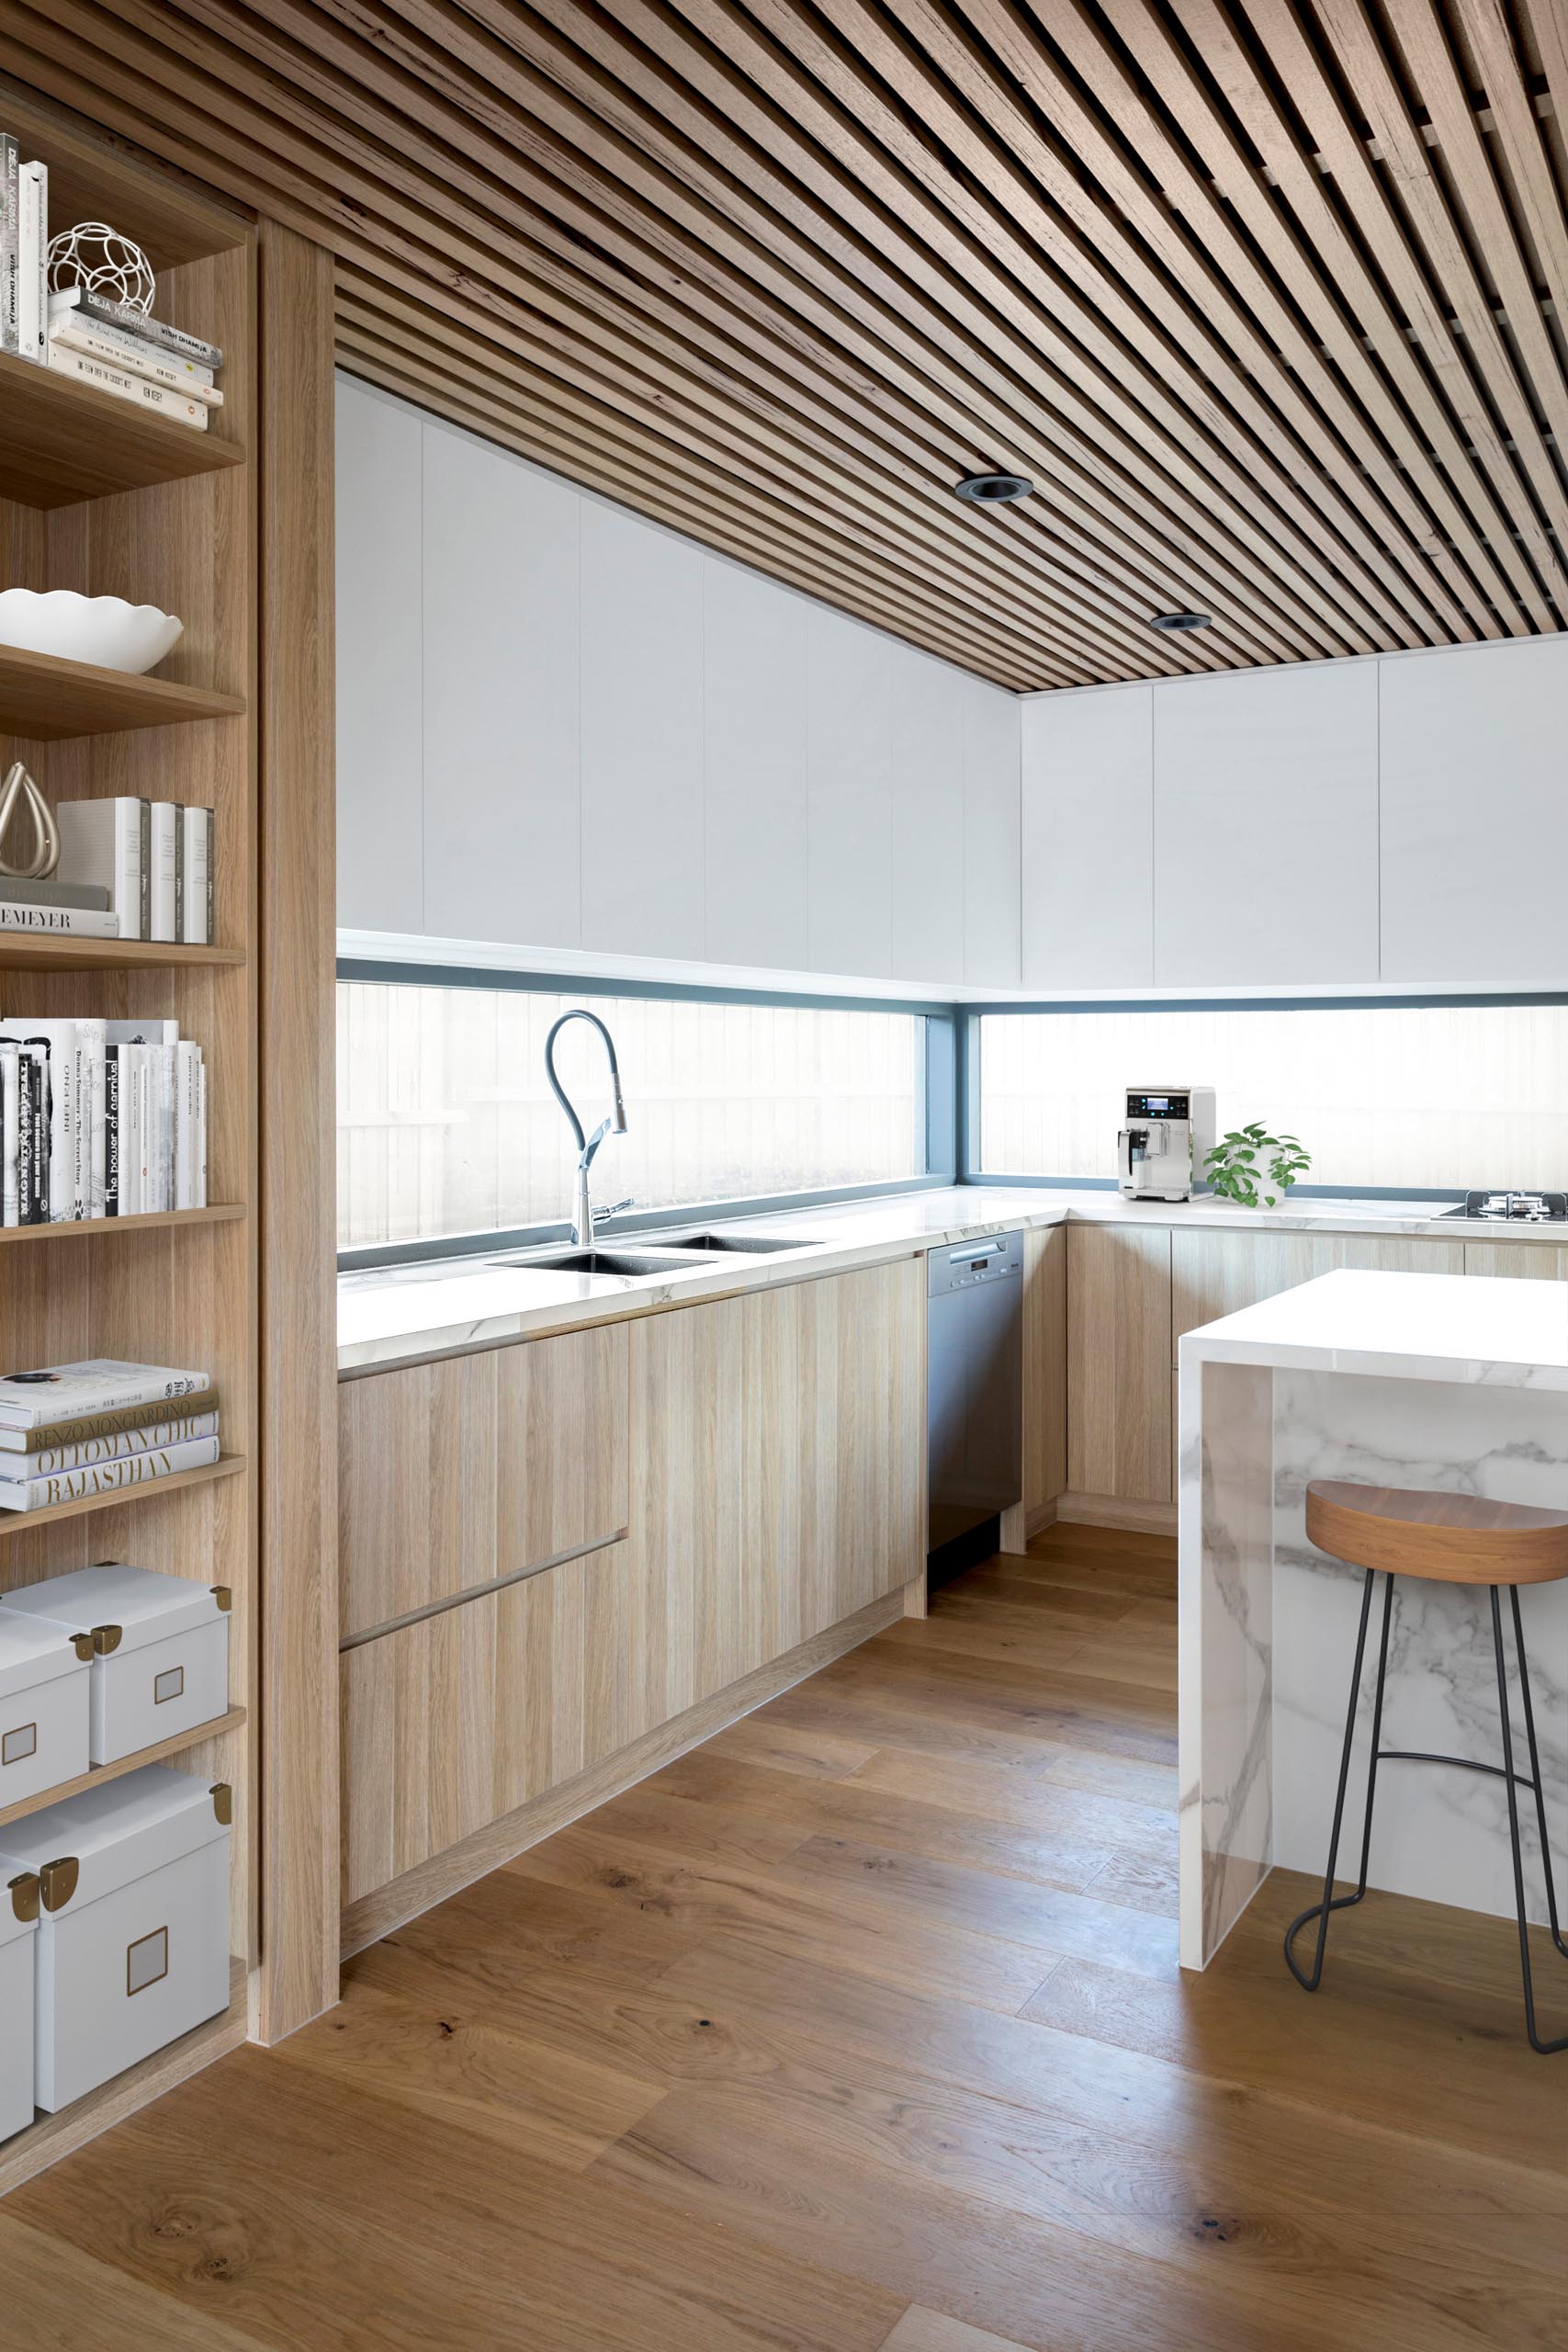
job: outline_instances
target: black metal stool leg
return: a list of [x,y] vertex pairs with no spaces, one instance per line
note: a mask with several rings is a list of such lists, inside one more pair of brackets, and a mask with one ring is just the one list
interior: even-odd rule
[[[1365,1896],[1382,1713],[1393,1578],[1386,1574],[1375,1693],[1373,1725],[1359,1884],[1352,1894],[1335,1898],[1333,1892],[1349,1767],[1352,1752],[1375,1570],[1366,1570],[1345,1734],[1322,1902],[1301,1913],[1285,1932],[1284,1953],[1292,1975],[1309,1993],[1317,1990],[1321,1979],[1330,1912],[1358,1904]],[[1293,1954],[1293,1940],[1302,1928],[1315,1917],[1319,1924],[1311,1975],[1303,1972]]]
[[[1527,2032],[1532,2049],[1543,2055],[1568,2049],[1568,2034],[1546,2042],[1540,2038],[1536,2021],[1525,1887],[1499,1591],[1495,1585],[1489,1587],[1500,1713],[1504,1764],[1517,1907]],[[1553,1938],[1560,1951],[1563,1946],[1558,1930],[1535,1733],[1516,1588],[1512,1593],[1516,1639],[1533,1780],[1541,1835]]]
[[1510,1588],[1517,1657],[1518,1660],[1524,1715],[1540,1840],[1542,1865],[1551,1938],[1559,1952],[1568,1959],[1568,1949],[1560,1926],[1554,1885],[1541,1775],[1517,1587]]

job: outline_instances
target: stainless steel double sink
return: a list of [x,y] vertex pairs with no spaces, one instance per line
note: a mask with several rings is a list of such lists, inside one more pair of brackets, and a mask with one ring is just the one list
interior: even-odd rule
[[623,1246],[614,1243],[585,1250],[559,1244],[500,1254],[486,1262],[513,1269],[635,1278],[663,1274],[697,1273],[715,1252],[769,1256],[816,1245],[812,1238],[783,1238],[705,1230],[676,1237],[668,1243],[646,1248],[638,1238]]

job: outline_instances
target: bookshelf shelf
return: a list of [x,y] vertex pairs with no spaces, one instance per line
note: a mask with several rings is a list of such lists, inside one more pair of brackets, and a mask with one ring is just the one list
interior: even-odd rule
[[52,2115],[40,2115],[34,2124],[0,2145],[0,2196],[87,2143],[244,2041],[247,2031],[245,2002],[246,1962],[238,1955],[231,1961],[231,1996],[228,2008],[88,2096]]
[[193,429],[26,360],[0,354],[0,399],[6,428],[0,439],[0,497],[42,510],[243,465],[245,450],[216,431]]
[[[0,644],[0,731],[40,741],[243,715],[243,699],[164,679],[107,669]],[[4,387],[0,385],[0,419],[6,416]]]
[[104,1785],[143,1767],[169,1759],[209,1740],[240,1728],[247,1719],[243,1707],[232,1707],[220,1717],[151,1745],[114,1763],[91,1770],[39,1793],[34,1797],[0,1809],[0,1827],[89,1790]]
[[32,1532],[62,1521],[167,1496],[180,1490],[232,1476],[247,1467],[243,1455],[222,1455],[216,1463],[33,1511],[8,1511],[0,1513],[0,1542],[16,1535]]
[[52,973],[216,967],[236,967],[246,962],[243,950],[236,948],[183,946],[167,943],[85,938],[68,935],[0,932],[0,970]]
[[85,1219],[64,1223],[0,1227],[0,1246],[127,1236],[162,1229],[221,1223],[243,1217],[248,1213],[243,1203],[225,1203],[195,1209],[153,1213],[123,1217]]

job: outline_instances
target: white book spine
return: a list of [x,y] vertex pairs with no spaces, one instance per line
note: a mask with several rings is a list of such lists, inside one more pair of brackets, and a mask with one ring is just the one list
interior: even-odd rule
[[77,311],[55,314],[48,328],[50,340],[129,373],[169,388],[209,407],[221,406],[223,396],[216,388],[195,381],[188,367],[160,355],[150,346],[138,346],[132,337],[112,336],[115,331],[91,326]]
[[151,812],[151,849],[150,938],[155,941],[175,942],[177,934],[175,894],[177,831],[181,811],[176,803],[154,801]]
[[18,265],[17,210],[19,155],[16,139],[0,131],[0,352],[15,355],[17,351]]
[[124,1458],[23,1480],[0,1481],[0,1509],[17,1510],[46,1509],[60,1503],[84,1499],[209,1464],[219,1459],[220,1439],[213,1437],[187,1441]]
[[210,892],[209,869],[212,811],[203,807],[189,807],[181,810],[184,847],[183,881],[183,938],[187,944],[212,944],[209,914]]
[[120,364],[129,366],[133,358],[155,361],[173,369],[178,381],[192,388],[192,396],[199,396],[199,390],[213,387],[214,368],[114,322],[94,311],[85,311],[72,299],[73,289],[60,289],[49,296],[50,330],[52,335],[59,324],[69,319],[79,322],[82,329],[107,344]]
[[[109,938],[119,937],[118,918],[113,911],[63,908],[8,901],[0,897],[0,931],[31,932],[44,934]],[[4,879],[0,876],[0,892],[4,891]]]
[[121,1159],[122,1215],[143,1215],[146,1205],[146,1113],[147,1059],[145,1047],[131,1043],[123,1048],[127,1060],[122,1066],[123,1094]]
[[18,1167],[20,1049],[14,1042],[0,1043],[0,1223],[6,1227],[17,1227],[21,1222]]
[[107,1156],[107,1021],[92,1017],[77,1022],[82,1056],[85,1154],[85,1206],[82,1214],[90,1218],[102,1218],[106,1213]]
[[47,359],[47,259],[48,169],[42,163],[21,164],[18,175],[17,286],[17,356],[39,366]]
[[195,1205],[205,1208],[209,1204],[208,1179],[208,1106],[207,1069],[204,1061],[198,1061],[197,1072],[197,1194]]
[[130,1457],[176,1444],[218,1435],[219,1417],[216,1409],[202,1413],[151,1416],[146,1426],[39,1447],[25,1457],[11,1457],[0,1474],[19,1478],[33,1478]]
[[126,401],[133,402],[195,429],[205,430],[209,422],[206,404],[186,393],[177,392],[69,347],[56,339],[49,340],[47,349],[50,368]]
[[178,1211],[198,1206],[199,1081],[201,1060],[199,1047],[192,1041],[183,1039],[175,1049],[175,1189],[173,1205]]
[[175,1047],[163,1046],[152,1049],[156,1116],[155,1135],[156,1159],[152,1208],[162,1213],[175,1208]]

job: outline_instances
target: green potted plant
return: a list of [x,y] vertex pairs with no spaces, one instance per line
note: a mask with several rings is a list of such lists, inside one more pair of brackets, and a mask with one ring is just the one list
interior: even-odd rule
[[1204,1169],[1215,1193],[1246,1206],[1274,1208],[1311,1164],[1309,1156],[1293,1135],[1272,1136],[1258,1122],[1227,1134],[1207,1156]]

